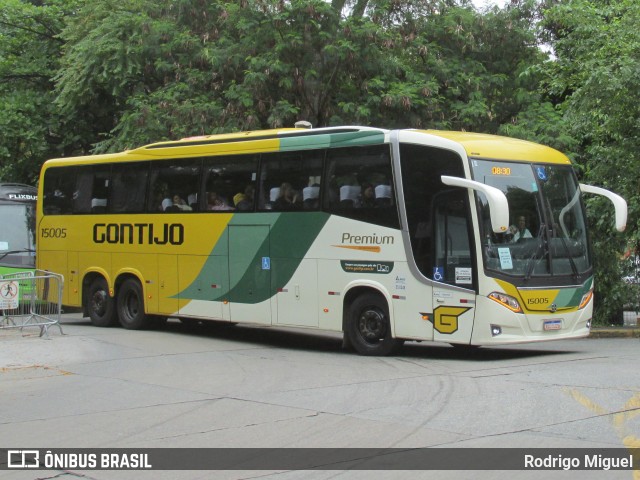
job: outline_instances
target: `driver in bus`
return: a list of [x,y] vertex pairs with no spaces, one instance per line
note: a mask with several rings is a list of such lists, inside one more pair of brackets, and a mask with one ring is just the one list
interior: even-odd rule
[[514,243],[528,238],[532,238],[532,235],[526,226],[526,217],[522,215],[517,218],[517,225],[510,225],[509,232],[512,236],[511,241]]

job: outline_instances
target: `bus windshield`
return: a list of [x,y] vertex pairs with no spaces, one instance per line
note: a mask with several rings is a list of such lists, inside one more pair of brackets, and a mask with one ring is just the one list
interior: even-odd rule
[[0,230],[0,265],[6,266],[31,268],[35,267],[35,205],[26,203],[20,204],[0,204],[0,216],[2,227]]
[[575,281],[591,271],[591,261],[586,232],[584,212],[580,197],[579,185],[570,165],[531,164],[516,162],[501,162],[472,159],[472,167],[475,180],[500,189],[509,201],[510,227],[507,232],[497,234],[491,231],[488,203],[484,195],[478,193],[482,251],[485,269],[501,275],[524,278],[525,281],[535,277],[566,276]]

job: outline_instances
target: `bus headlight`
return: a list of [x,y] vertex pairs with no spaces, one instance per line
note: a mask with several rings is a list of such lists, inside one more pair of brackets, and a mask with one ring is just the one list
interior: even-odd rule
[[579,305],[578,309],[582,309],[588,304],[591,299],[593,295],[593,291],[592,289],[583,295],[583,296]]
[[488,297],[512,311],[516,313],[524,313],[517,299],[509,295],[499,292],[492,292]]

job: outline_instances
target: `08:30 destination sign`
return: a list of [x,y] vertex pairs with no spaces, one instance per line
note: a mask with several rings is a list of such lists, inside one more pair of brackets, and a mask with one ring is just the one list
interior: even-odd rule
[[510,176],[511,174],[511,168],[509,167],[503,167],[496,166],[492,167],[491,172],[493,175]]

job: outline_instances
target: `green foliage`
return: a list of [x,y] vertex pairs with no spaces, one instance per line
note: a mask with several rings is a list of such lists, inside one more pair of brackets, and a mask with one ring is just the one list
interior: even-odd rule
[[636,97],[640,87],[640,32],[637,27],[640,17],[640,4],[632,0],[610,0],[606,2],[587,0],[570,0],[554,6],[546,12],[545,25],[554,44],[557,60],[546,65],[546,87],[549,94],[563,101],[567,120],[580,144],[577,159],[583,169],[585,182],[604,186],[620,194],[628,200],[629,214],[627,232],[623,235],[612,233],[612,208],[598,200],[589,200],[587,206],[593,221],[593,241],[596,254],[596,288],[598,289],[596,319],[600,323],[606,323],[626,299],[629,289],[620,279],[622,275],[620,262],[610,260],[620,258],[627,243],[635,244],[640,237],[640,180],[640,107]]
[[163,6],[148,0],[105,1],[88,0],[84,8],[70,21],[62,36],[66,42],[63,66],[57,77],[58,105],[65,114],[85,119],[94,128],[95,152],[117,150],[153,141],[216,132],[291,126],[298,119],[310,120],[315,126],[356,123],[392,127],[432,127],[496,132],[502,123],[511,122],[519,111],[538,98],[521,94],[515,102],[513,94],[533,87],[536,80],[513,74],[514,63],[520,70],[542,58],[529,25],[531,9],[496,10],[483,16],[469,7],[460,7],[451,1],[365,1],[349,2],[257,0],[233,3],[184,0]]
[[65,16],[73,12],[77,4],[76,0],[56,0],[44,2],[31,2],[16,0],[4,0],[0,15],[0,179],[7,181],[21,181],[34,184],[38,176],[41,163],[45,158],[61,154],[72,141],[73,134],[64,123],[53,103],[53,85],[51,78],[59,67],[61,40],[56,36],[61,30]]

